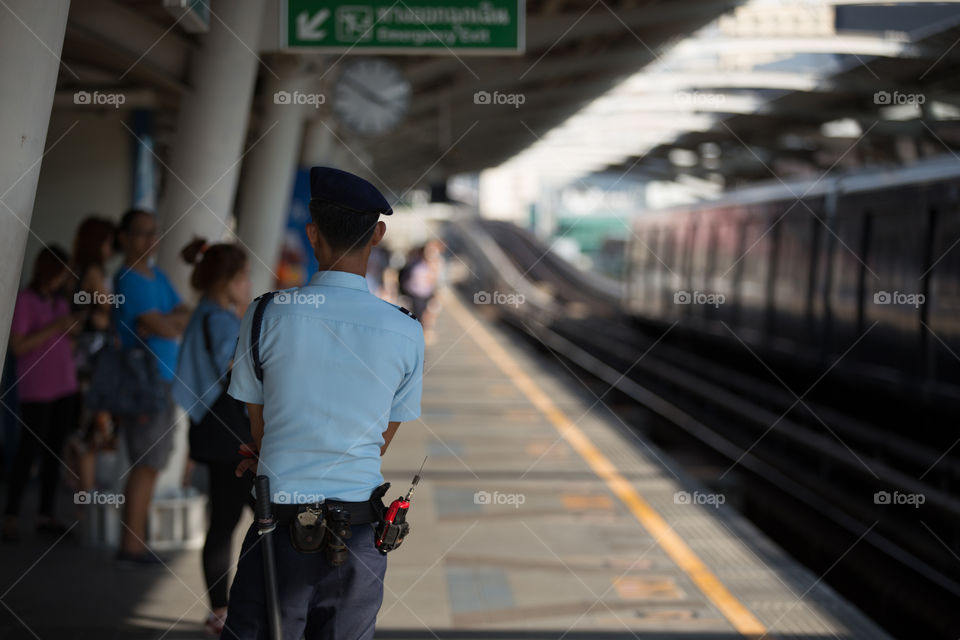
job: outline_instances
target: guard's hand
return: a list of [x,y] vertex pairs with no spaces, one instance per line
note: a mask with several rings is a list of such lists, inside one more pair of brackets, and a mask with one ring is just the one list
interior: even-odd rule
[[256,472],[258,464],[258,452],[255,448],[254,443],[244,443],[239,448],[237,452],[245,458],[238,464],[235,470],[235,474],[238,478],[241,477],[248,471]]

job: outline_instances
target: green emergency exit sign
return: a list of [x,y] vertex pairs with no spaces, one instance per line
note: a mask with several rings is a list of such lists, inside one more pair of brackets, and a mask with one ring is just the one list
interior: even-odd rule
[[424,53],[491,54],[522,53],[524,48],[524,0],[282,0],[281,5],[281,45],[288,49],[305,49],[321,52],[383,53]]

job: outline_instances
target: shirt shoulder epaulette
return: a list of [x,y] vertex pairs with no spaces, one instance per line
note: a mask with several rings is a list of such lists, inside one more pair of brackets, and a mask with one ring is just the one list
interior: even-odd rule
[[404,307],[394,304],[381,298],[377,298],[382,302],[399,311],[410,318],[416,321],[419,321],[416,315],[409,310]]
[[404,307],[400,306],[395,306],[398,310],[411,318],[415,320],[419,320],[418,319],[414,313]]

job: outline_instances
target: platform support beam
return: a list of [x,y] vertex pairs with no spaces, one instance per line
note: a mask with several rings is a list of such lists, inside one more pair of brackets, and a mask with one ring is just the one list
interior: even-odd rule
[[158,209],[160,233],[158,248],[158,262],[182,297],[189,295],[189,267],[179,257],[182,247],[196,236],[215,241],[232,237],[230,221],[244,146],[258,63],[256,52],[259,46],[264,0],[218,0],[212,4],[210,31],[204,36],[191,64],[188,78],[193,91],[183,96],[170,160]]
[[[286,224],[304,129],[305,117],[316,110],[312,105],[320,101],[315,96],[323,95],[311,90],[311,82],[297,61],[287,59],[271,65],[278,77],[269,77],[263,99],[260,122],[259,141],[244,160],[243,177],[237,201],[238,235],[241,243],[250,255],[251,293],[256,296],[276,288],[276,272],[283,232]],[[297,102],[297,97],[309,94],[314,102]]]
[[52,0],[41,2],[34,0],[6,0],[0,8],[0,87],[4,88],[2,116],[0,120],[0,212],[0,254],[3,266],[0,270],[0,368],[5,358],[11,320],[19,283],[51,113],[70,2],[66,0]]

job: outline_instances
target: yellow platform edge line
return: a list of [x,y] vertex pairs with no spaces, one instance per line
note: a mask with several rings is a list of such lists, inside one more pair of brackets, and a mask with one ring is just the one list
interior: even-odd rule
[[584,432],[559,409],[545,392],[527,374],[481,323],[477,322],[453,293],[445,292],[443,305],[487,355],[546,418],[607,486],[625,505],[674,562],[682,569],[739,633],[748,638],[770,637],[766,626],[738,599],[726,587],[664,519],[636,490],[609,459],[593,443]]

